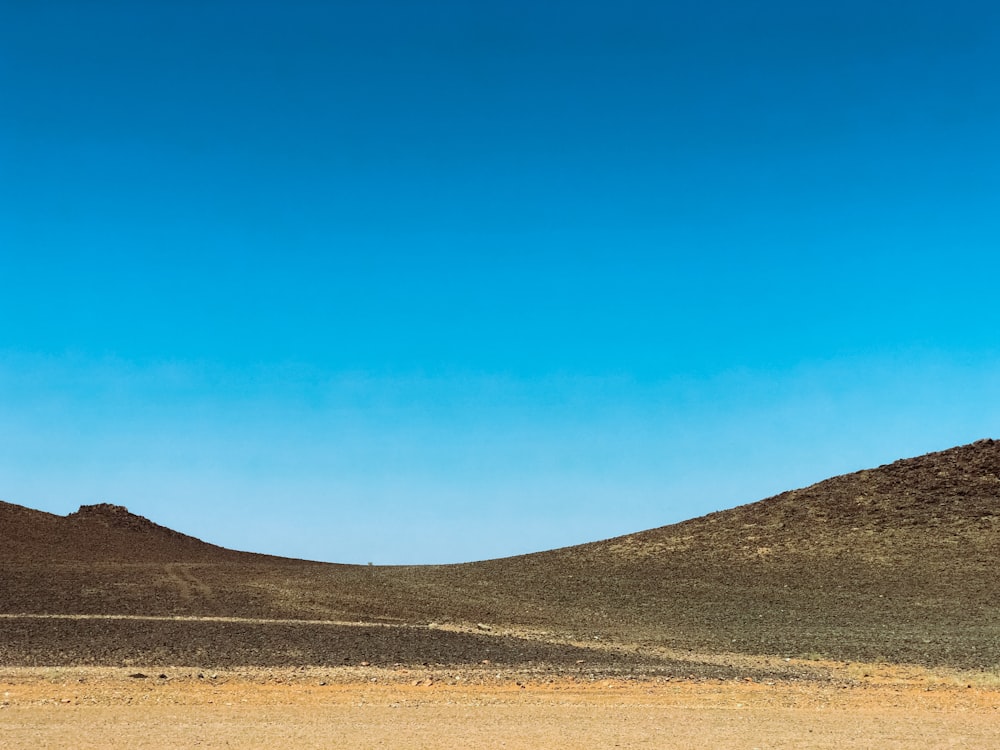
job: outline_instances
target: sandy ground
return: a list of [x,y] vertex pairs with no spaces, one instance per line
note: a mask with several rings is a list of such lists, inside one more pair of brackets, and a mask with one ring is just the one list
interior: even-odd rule
[[978,748],[1000,747],[1000,690],[993,678],[846,664],[828,681],[757,682],[709,680],[589,680],[476,670],[455,671],[359,668],[338,670],[257,670],[211,673],[174,668],[142,671],[102,668],[0,669],[0,748],[160,748],[164,747],[429,748]]

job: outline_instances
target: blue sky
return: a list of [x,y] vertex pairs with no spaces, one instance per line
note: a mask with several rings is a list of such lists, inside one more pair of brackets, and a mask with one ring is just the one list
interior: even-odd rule
[[0,499],[63,514],[90,502],[114,502],[187,533],[241,549],[344,562],[451,562],[545,549],[666,524],[886,461],[998,434],[1000,217],[1000,9],[977,2],[680,3],[154,2],[11,2],[0,14]]

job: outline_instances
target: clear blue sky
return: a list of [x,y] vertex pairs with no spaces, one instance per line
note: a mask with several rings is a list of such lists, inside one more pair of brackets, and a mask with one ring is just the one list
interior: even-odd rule
[[1000,86],[1000,5],[984,2],[402,2],[32,2],[12,0],[0,10],[0,499],[60,513],[94,502],[116,502],[161,523],[226,546],[337,562],[448,562],[505,555],[583,542],[682,520],[867,466],[1000,434]]

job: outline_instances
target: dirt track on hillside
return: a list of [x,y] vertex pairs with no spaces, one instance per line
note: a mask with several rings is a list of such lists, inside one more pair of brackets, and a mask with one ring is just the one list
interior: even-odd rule
[[460,675],[429,670],[258,670],[207,674],[175,668],[146,673],[104,668],[6,669],[0,672],[0,748],[103,748],[216,747],[271,748],[275,746],[377,748],[682,748],[699,747],[732,748],[979,748],[1000,746],[1000,691],[993,685],[964,685],[956,678],[884,667],[865,684],[702,680],[601,680],[590,683],[564,677],[535,682],[504,671],[467,673],[468,685]]

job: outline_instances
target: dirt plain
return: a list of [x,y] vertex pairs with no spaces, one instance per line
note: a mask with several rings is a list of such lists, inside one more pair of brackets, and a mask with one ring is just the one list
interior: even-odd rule
[[64,518],[0,501],[0,748],[176,747],[567,748],[593,747],[840,748],[1000,748],[1000,441],[987,440],[832,479],[699,519],[600,542],[513,558],[443,566],[350,566],[279,558],[221,549],[110,505],[88,506]]
[[696,677],[615,679],[550,674],[485,666],[455,670],[363,667],[229,670],[209,673],[172,667],[163,671],[89,667],[0,669],[0,748],[296,747],[301,748],[695,748],[987,748],[1000,746],[1000,689],[978,676],[973,684],[967,675],[889,666],[821,663],[800,666],[824,672],[824,680],[725,680]]

